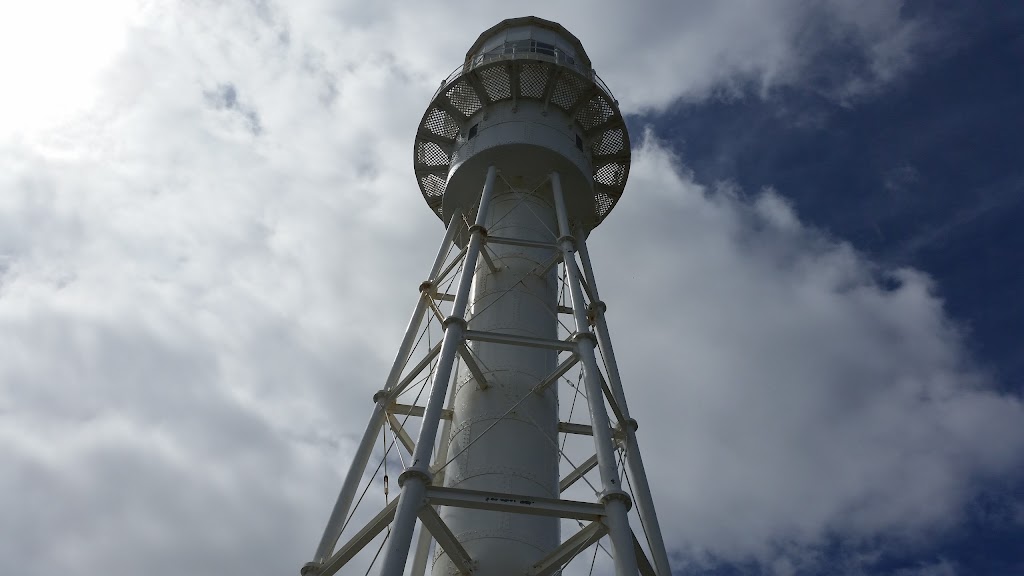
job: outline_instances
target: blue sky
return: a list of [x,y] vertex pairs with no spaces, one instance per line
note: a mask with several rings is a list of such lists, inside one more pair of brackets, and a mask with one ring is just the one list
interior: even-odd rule
[[[852,243],[888,266],[914,265],[934,276],[952,315],[970,330],[977,355],[999,373],[1001,383],[1017,391],[1024,376],[1024,352],[1021,348],[1021,258],[1015,249],[1024,239],[1013,223],[1020,217],[1023,180],[1019,139],[1024,127],[1024,117],[1019,111],[1024,79],[1012,72],[1024,56],[1021,8],[1011,4],[984,3],[967,7],[957,3],[910,2],[905,11],[929,15],[945,34],[926,50],[917,67],[882,93],[846,108],[807,90],[784,90],[765,99],[741,99],[677,105],[665,113],[633,118],[635,127],[651,121],[680,150],[701,181],[732,180],[748,191],[771,185],[793,200],[802,219]],[[818,65],[826,69],[837,64],[826,60]]]
[[440,80],[459,64],[478,33],[505,18],[531,14],[560,22],[579,37],[627,116],[634,153],[625,196],[589,242],[676,574],[948,576],[1024,574],[1024,442],[1021,220],[1024,9],[1012,3],[804,0],[555,4],[479,2],[456,6],[389,0],[370,4],[345,0],[85,3],[45,0],[0,8],[0,67],[10,72],[0,106],[0,465],[0,572],[26,574],[294,574],[312,553],[379,385],[386,374],[442,229],[419,196],[410,162],[414,130]]
[[[1020,144],[1024,128],[1024,77],[1016,72],[1024,61],[1024,7],[1011,3],[910,2],[903,10],[931,18],[942,34],[911,71],[883,91],[850,105],[841,105],[813,90],[781,90],[764,98],[729,98],[673,105],[668,111],[632,117],[633,130],[649,122],[686,160],[700,182],[732,181],[747,191],[771,186],[792,200],[803,221],[848,241],[884,267],[914,266],[932,276],[949,314],[967,335],[967,343],[978,362],[993,374],[996,387],[1018,395],[1024,385],[1024,316],[1020,295],[1024,292],[1024,230],[1018,224],[1024,216],[1024,153]],[[1018,520],[1024,484],[1020,476],[988,484],[970,501],[965,524],[918,550],[888,552],[876,565],[883,573],[943,558],[961,574],[1024,574],[1024,530]],[[723,569],[721,573],[748,573],[754,567],[741,565]],[[826,77],[837,63],[828,59],[818,64]]]

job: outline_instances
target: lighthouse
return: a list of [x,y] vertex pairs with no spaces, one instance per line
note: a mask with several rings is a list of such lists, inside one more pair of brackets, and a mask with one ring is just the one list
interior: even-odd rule
[[[671,573],[636,435],[638,425],[629,411],[586,241],[621,198],[630,167],[629,136],[616,100],[596,72],[580,41],[560,24],[534,17],[507,19],[480,34],[461,65],[437,88],[415,133],[413,168],[423,199],[445,228],[441,246],[425,280],[392,369],[374,398],[371,416],[313,560],[302,567],[303,576],[326,576],[340,571],[362,549],[385,534],[372,563],[383,576],[470,574],[492,576],[557,574],[581,552],[606,540],[616,576]],[[382,431],[391,434],[404,464],[397,478],[397,496],[360,527],[348,526]],[[568,384],[574,411],[578,400],[588,424],[562,420],[567,400],[559,395]],[[565,449],[567,435],[590,438],[588,453],[570,456]],[[429,347],[420,346],[425,323],[436,323],[441,338]],[[567,491],[586,483],[590,498],[566,498]],[[409,389],[422,380],[422,392],[409,401]],[[408,429],[411,417],[420,421],[415,440]]]

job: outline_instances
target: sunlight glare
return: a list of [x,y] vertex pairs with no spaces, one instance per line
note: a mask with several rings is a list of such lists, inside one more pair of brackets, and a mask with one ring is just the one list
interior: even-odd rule
[[84,2],[73,0],[34,0],[26,2],[12,2],[0,4],[0,68],[4,73],[4,88],[0,93],[0,136],[28,135],[56,126],[88,108],[98,93],[101,74],[123,46],[132,15],[137,12],[137,3],[131,0],[103,0],[96,2]]

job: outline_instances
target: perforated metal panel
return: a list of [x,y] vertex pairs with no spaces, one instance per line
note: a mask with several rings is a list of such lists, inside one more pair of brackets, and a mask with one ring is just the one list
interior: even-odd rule
[[616,188],[623,182],[625,173],[624,166],[618,163],[610,163],[602,166],[595,171],[594,176],[595,182],[602,184],[611,188]]
[[622,151],[624,147],[624,130],[620,127],[603,132],[600,136],[595,138],[592,150],[594,155],[611,155]]
[[481,108],[481,101],[475,90],[467,80],[463,79],[455,83],[447,93],[448,98],[454,107],[468,117],[476,113]]
[[596,95],[590,100],[576,116],[576,120],[587,130],[588,130],[602,123],[617,112],[603,95]]
[[417,163],[429,166],[448,166],[451,160],[450,155],[443,150],[437,143],[431,142],[421,141],[416,143],[416,159]]
[[595,193],[595,201],[597,210],[599,214],[606,215],[614,205],[617,199],[613,199],[610,195],[604,192],[599,191]]
[[566,111],[571,110],[586,88],[586,84],[582,78],[575,74],[571,74],[563,73],[559,78],[551,98],[551,103]]
[[543,64],[535,63],[522,63],[519,74],[520,86],[520,96],[523,98],[542,98],[549,78],[549,68]]
[[435,197],[440,198],[443,194],[445,184],[445,180],[436,174],[431,173],[420,178],[420,185],[422,189],[427,197]]
[[436,107],[429,110],[421,125],[434,134],[441,136],[448,139],[454,139],[459,132],[459,124],[448,112]]
[[497,65],[476,71],[491,101],[500,101],[511,97],[510,82],[507,65]]

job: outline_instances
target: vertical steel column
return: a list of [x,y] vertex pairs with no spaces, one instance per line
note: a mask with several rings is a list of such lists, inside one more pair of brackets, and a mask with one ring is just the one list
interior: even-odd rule
[[386,381],[382,392],[374,395],[375,406],[353,459],[315,555],[313,564],[322,564],[333,552],[343,528],[367,463],[376,442],[376,438],[385,418],[385,408],[391,400],[388,394],[396,385],[405,367],[415,341],[434,288],[434,284],[448,253],[448,249],[461,223],[461,212],[457,212],[449,223],[426,281],[420,285],[420,296],[406,329],[400,348]]
[[[421,526],[415,550],[412,571],[412,576],[424,576],[429,554],[429,548],[432,536],[425,526]],[[442,462],[447,459],[448,451],[448,445],[447,438],[450,432],[452,419],[444,420],[441,431],[441,441],[437,447],[434,462]],[[443,482],[446,470],[442,469],[437,472],[435,480]],[[451,410],[453,405],[455,396],[450,397],[447,409]]]
[[497,169],[492,165],[488,168],[474,226],[470,226],[470,236],[451,316],[443,320],[444,335],[436,369],[422,419],[422,423],[410,466],[398,477],[401,491],[380,574],[384,576],[402,576],[404,570],[419,509],[423,506],[426,487],[432,480],[429,464],[434,445],[455,358],[466,328],[465,315],[477,260],[483,245],[485,233],[484,223],[493,190]]
[[671,576],[671,569],[639,447],[635,434],[636,422],[630,417],[620,376],[605,317],[606,306],[600,299],[597,284],[585,239],[585,230],[579,226],[575,229],[577,241],[576,246],[579,253],[584,275],[594,300],[591,304],[594,309],[598,342],[605,359],[611,391],[623,415],[627,419],[624,432],[626,436],[626,462],[633,480],[636,484],[634,495],[640,517],[646,528],[653,559],[658,576]]
[[601,380],[595,353],[596,339],[589,329],[581,284],[574,257],[575,241],[570,232],[566,207],[559,174],[555,171],[550,176],[559,228],[558,243],[562,249],[564,268],[571,295],[576,331],[574,338],[578,344],[577,350],[583,365],[583,373],[591,417],[602,487],[601,499],[607,513],[606,520],[614,550],[616,576],[636,576],[638,572],[632,535],[627,515],[630,502],[628,495],[621,489],[614,449],[614,442],[608,414],[604,404]]

